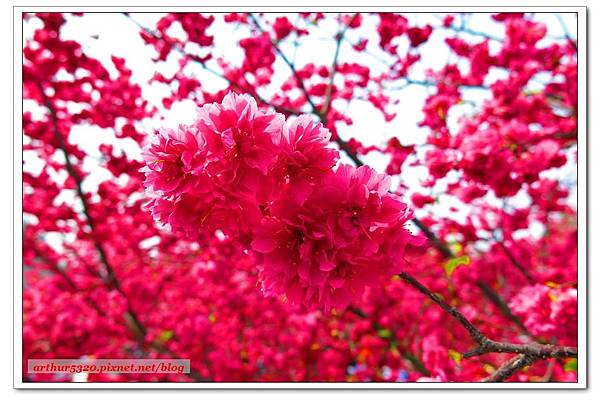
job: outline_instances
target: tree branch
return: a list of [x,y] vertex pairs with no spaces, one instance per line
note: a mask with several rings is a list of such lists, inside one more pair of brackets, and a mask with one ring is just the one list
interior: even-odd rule
[[540,359],[554,358],[577,357],[578,351],[576,347],[558,346],[558,345],[534,343],[526,344],[516,344],[493,341],[486,338],[486,340],[478,347],[463,354],[465,358],[491,353],[504,353],[525,354]]
[[513,374],[534,362],[534,358],[528,355],[518,355],[507,362],[499,368],[492,374],[486,378],[481,381],[483,382],[502,382],[510,378]]
[[409,274],[405,272],[401,272],[398,276],[407,283],[432,300],[436,304],[455,319],[466,329],[473,340],[478,344],[483,344],[487,341],[489,341],[485,335],[477,328],[456,308],[447,303],[438,295],[434,293]]
[[439,296],[427,288],[416,279],[407,273],[402,271],[398,276],[410,285],[429,298],[447,313],[460,323],[468,332],[470,336],[478,345],[478,347],[463,354],[464,358],[491,353],[508,353],[523,354],[538,359],[570,357],[577,357],[577,347],[569,347],[546,344],[533,343],[527,344],[517,344],[493,341],[486,336],[476,327],[456,308],[450,305]]
[[[99,276],[107,286],[115,289],[124,299],[126,303],[126,307],[125,320],[127,325],[133,333],[138,343],[143,347],[147,330],[135,313],[132,308],[131,303],[127,295],[123,290],[113,268],[109,262],[106,252],[103,246],[95,237],[95,223],[90,212],[90,207],[86,196],[82,188],[82,179],[71,162],[69,156],[66,144],[59,129],[58,118],[52,102],[45,93],[42,83],[38,81],[38,88],[43,99],[43,102],[49,113],[54,136],[65,159],[66,169],[70,177],[74,180],[76,192],[82,204],[83,211],[87,224],[90,229],[90,235],[93,244],[99,256],[101,262],[106,272],[106,276]],[[150,343],[150,346],[161,352],[174,356],[174,354],[160,343],[155,341]],[[202,377],[198,372],[190,370],[187,375],[198,381],[207,381],[207,379]],[[76,289],[78,288],[72,280],[57,268],[60,274],[67,282],[71,288]],[[95,309],[99,308],[96,304]]]

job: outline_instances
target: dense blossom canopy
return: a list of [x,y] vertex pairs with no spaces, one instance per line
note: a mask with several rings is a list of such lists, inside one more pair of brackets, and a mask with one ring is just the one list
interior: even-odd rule
[[[23,377],[31,381],[82,381],[81,375],[27,373],[27,358],[190,358],[191,374],[89,374],[87,381],[459,381],[503,380],[529,382],[577,381],[577,239],[576,180],[578,117],[577,39],[570,36],[566,15],[507,13],[496,14],[292,13],[274,15],[257,13],[87,14],[37,13],[24,15],[23,80]],[[535,357],[502,377],[508,362],[523,355],[481,349],[457,314],[491,340],[508,344],[534,344],[562,350],[558,357]],[[110,52],[99,51],[108,40]]]

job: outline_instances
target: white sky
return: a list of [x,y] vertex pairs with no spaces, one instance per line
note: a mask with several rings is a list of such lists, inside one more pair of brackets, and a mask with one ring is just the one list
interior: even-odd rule
[[[68,21],[62,31],[62,38],[77,40],[89,56],[99,59],[110,72],[116,73],[110,60],[111,55],[125,58],[127,67],[133,71],[132,80],[142,87],[144,98],[161,110],[157,117],[143,122],[144,131],[150,134],[154,128],[190,123],[195,119],[196,107],[192,101],[177,102],[170,110],[164,110],[160,100],[170,92],[161,84],[148,85],[148,81],[157,70],[169,76],[178,69],[177,56],[173,55],[164,63],[157,65],[150,61],[156,54],[154,49],[145,45],[139,35],[139,28],[122,14],[98,13],[77,17],[67,16]],[[340,135],[346,139],[354,137],[367,145],[384,143],[393,136],[397,136],[403,144],[423,144],[429,131],[418,126],[423,117],[421,109],[430,89],[419,86],[411,86],[395,93],[400,101],[393,111],[398,113],[392,122],[384,122],[380,112],[364,101],[354,101],[346,111],[355,123],[351,126],[339,125]],[[140,149],[131,141],[115,140],[111,131],[89,126],[80,126],[73,129],[70,141],[77,144],[90,155],[85,161],[85,168],[93,173],[84,181],[84,190],[93,191],[99,182],[112,176],[97,165],[100,154],[98,147],[101,143],[114,143],[116,149],[122,149],[133,157],[140,158]],[[304,37],[296,53],[290,41],[281,44],[282,50],[300,66],[310,62],[331,66],[335,44],[331,39],[339,27],[333,19],[327,23],[320,23],[318,28],[311,28],[312,35]],[[223,23],[221,13],[207,32],[215,36],[215,45],[211,67],[216,67],[214,59],[222,55],[231,63],[241,65],[244,53],[237,43],[239,39],[250,36],[248,28]],[[434,30],[430,40],[420,47],[421,61],[411,74],[411,79],[424,79],[424,67],[438,71],[449,60],[449,51],[443,39],[456,35],[451,30]],[[436,194],[441,193],[440,201],[424,210],[435,215],[450,215],[462,222],[470,209],[452,197],[443,195],[445,183],[441,182],[433,189]],[[341,47],[339,60],[364,64],[370,68],[373,76],[385,69],[382,63],[367,54],[358,54],[345,42]],[[494,22],[484,13],[470,16],[468,27],[496,37],[503,38],[503,25]],[[376,29],[379,17],[363,15],[363,26],[357,31],[364,35],[366,31],[371,33],[367,51],[388,62],[390,58],[378,48]],[[410,159],[404,164],[402,179],[410,188],[408,195],[415,190],[425,193],[420,184],[428,175],[425,166],[409,167]],[[225,81],[205,71],[201,67],[190,64],[185,71],[197,77],[207,90],[225,88]],[[273,83],[263,95],[267,98],[290,73],[286,64],[278,57],[274,67]],[[561,37],[565,34],[555,14],[536,14],[535,19],[545,22],[550,37]],[[435,14],[405,14],[412,25],[441,25],[440,16]],[[571,183],[576,179],[576,166],[573,156],[565,167],[548,173]],[[363,158],[366,164],[382,172],[387,165],[388,157],[373,152]],[[454,106],[449,116],[451,132],[457,128],[456,117],[473,112],[471,105]],[[163,14],[131,14],[135,21],[151,29]],[[24,157],[24,171],[39,171],[42,162],[31,152],[25,152]],[[464,91],[465,99],[480,103],[490,94],[477,89]],[[571,36],[576,32],[576,14],[564,14],[562,17]],[[25,39],[30,38],[40,21],[32,20],[24,24]],[[486,84],[503,77],[502,71],[492,70]],[[513,204],[522,206],[527,204],[527,195],[519,194]],[[357,42],[357,32],[349,30],[346,36],[353,42]],[[399,48],[403,53],[408,47],[408,39],[402,38]],[[32,102],[25,102],[23,109],[37,112]],[[491,193],[485,199],[499,206],[499,202]],[[450,206],[460,207],[460,213],[450,213]],[[498,49],[498,45],[491,41],[490,48],[493,53]],[[73,195],[65,191],[60,199],[68,199]],[[575,188],[569,201],[575,207]],[[292,13],[287,16],[293,23],[296,18]],[[177,27],[170,32],[177,37]],[[418,154],[422,155],[426,149],[420,148]],[[272,14],[267,18],[274,19],[278,14]],[[198,50],[193,46],[189,46],[189,51]],[[460,34],[468,40],[474,37]],[[352,163],[345,157],[344,162]],[[393,177],[396,184],[399,178]]]

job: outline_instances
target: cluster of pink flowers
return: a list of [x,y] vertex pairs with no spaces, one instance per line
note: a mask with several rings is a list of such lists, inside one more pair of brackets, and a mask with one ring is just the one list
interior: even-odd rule
[[549,338],[558,338],[575,344],[577,340],[577,289],[568,287],[552,288],[546,285],[537,284],[532,286],[525,287],[511,299],[510,306],[515,314],[521,318],[532,334]]
[[260,111],[253,97],[231,93],[226,95],[221,104],[207,104],[201,108],[196,122],[190,126],[181,126],[176,130],[160,130],[143,154],[146,165],[142,170],[146,176],[145,185],[151,197],[148,207],[158,221],[170,225],[171,229],[191,236],[209,234],[219,230],[255,252],[261,261],[259,267],[264,293],[271,295],[284,295],[293,304],[343,308],[353,300],[360,299],[366,286],[376,286],[403,267],[403,256],[406,245],[417,242],[403,226],[411,216],[408,206],[389,192],[390,178],[365,166],[357,168],[345,165],[334,168],[339,155],[336,150],[328,147],[330,134],[321,124],[315,124],[309,116],[301,116],[287,123],[281,114]]

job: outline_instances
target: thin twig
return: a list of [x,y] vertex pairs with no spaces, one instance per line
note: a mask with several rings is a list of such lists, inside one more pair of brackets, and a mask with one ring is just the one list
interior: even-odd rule
[[90,207],[86,196],[82,188],[82,179],[71,162],[66,144],[59,130],[58,120],[55,109],[46,94],[42,84],[38,82],[38,87],[41,93],[44,104],[49,112],[53,130],[54,136],[63,155],[65,160],[66,170],[75,183],[75,190],[82,204],[83,212],[90,230],[90,235],[93,244],[100,258],[101,263],[104,267],[106,275],[104,278],[106,284],[116,289],[127,301],[128,312],[138,331],[138,335],[146,335],[145,330],[139,320],[131,309],[128,299],[125,295],[116,276],[115,272],[109,261],[105,250],[101,243],[94,236],[95,230],[95,223],[90,211]]
[[[239,83],[230,79],[207,65],[206,62],[196,55],[187,52],[176,42],[171,41],[174,49],[182,55],[188,58],[201,66],[206,71],[226,81],[230,86],[242,91],[249,93],[262,104],[272,107],[278,112],[290,115],[295,115],[299,114],[299,111],[274,104],[268,101],[264,98],[253,88],[247,86],[243,86]],[[145,27],[132,18],[128,13],[124,12],[123,15],[135,24],[142,30],[157,39],[167,42],[166,38],[151,29]]]
[[413,217],[412,221],[425,235],[435,248],[446,258],[450,258],[454,257],[454,254],[447,245],[440,240],[431,229],[424,224],[421,220],[416,217]]
[[[409,86],[437,87],[440,82],[433,80],[417,80],[409,78],[403,78],[405,83],[399,86],[391,87],[387,87],[384,89],[391,90],[400,90],[404,89]],[[456,84],[456,88],[457,87],[464,89],[490,90],[490,87],[485,85],[465,84]]]
[[[336,45],[332,64],[331,69],[331,74],[329,82],[326,91],[325,98],[325,102],[320,114],[323,118],[323,120],[327,121],[327,115],[331,106],[333,90],[334,86],[334,80],[337,70],[338,59],[342,42],[346,31],[352,24],[356,18],[359,14],[357,13],[353,15],[350,21],[339,30],[336,36]],[[323,124],[326,125],[325,121]]]
[[575,39],[570,35],[569,30],[562,16],[562,15],[557,13],[555,16],[560,24],[564,34],[564,39],[566,39],[574,49],[576,52],[577,50],[577,43]]
[[443,26],[438,27],[441,29],[445,29],[453,31],[459,33],[465,33],[470,35],[480,37],[492,41],[502,43],[503,39],[489,34],[484,32],[478,31],[462,26],[458,27],[453,25],[447,27]]
[[503,241],[498,240],[497,242],[505,254],[511,262],[526,278],[529,283],[533,284],[535,281],[533,277],[529,271],[519,262],[513,254],[508,248]]
[[521,331],[524,334],[531,338],[535,338],[534,337],[525,326],[521,320],[517,316],[513,314],[510,308],[504,300],[490,287],[486,283],[482,281],[477,281],[477,285],[485,296],[499,309],[502,314],[516,325]]
[[548,363],[546,372],[542,378],[541,378],[540,382],[550,382],[552,379],[554,368],[556,365],[556,359],[551,359]]
[[[319,116],[321,116],[318,109],[308,93],[303,81],[299,75],[294,65],[276,43],[272,43],[272,45],[275,50],[279,55],[284,62],[288,65],[296,81],[298,86],[301,91],[314,112]],[[257,19],[252,13],[248,13],[249,18],[250,18],[256,27],[261,33],[265,32]]]

